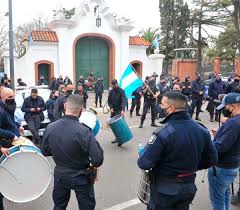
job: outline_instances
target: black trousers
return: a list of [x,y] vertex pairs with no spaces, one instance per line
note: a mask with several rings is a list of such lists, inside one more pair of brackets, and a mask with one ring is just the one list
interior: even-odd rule
[[215,113],[215,119],[218,119],[219,113],[220,112],[216,110],[216,105],[214,103],[214,99],[210,99],[207,107],[207,111],[209,112],[211,120],[212,119],[214,118],[214,111]]
[[28,129],[30,130],[33,136],[33,141],[34,143],[39,144],[40,142],[40,138],[38,134],[38,130],[40,129],[41,119],[40,115],[33,115],[28,119],[26,120]]
[[114,109],[114,112],[111,112],[111,117],[110,115],[111,119],[113,117],[121,114],[122,110],[116,109]]
[[151,108],[151,119],[153,123],[155,121],[156,111],[156,101],[154,100],[144,100],[144,104],[143,111],[141,118],[141,123],[142,125],[144,121],[145,121],[147,113],[148,113],[149,108]]
[[[156,189],[152,189],[153,188],[151,185],[151,192],[150,201],[148,205],[148,210],[189,210],[189,206],[190,204],[193,200],[195,196],[197,188],[196,187],[194,183],[165,183],[163,189],[158,190]],[[169,187],[166,186],[169,185]]]
[[202,105],[203,97],[193,97],[192,100],[192,104],[191,111],[192,111],[191,115],[193,116],[193,114],[196,107],[196,118],[200,117],[199,116],[199,114],[201,110]]
[[102,105],[102,93],[95,93],[95,104],[97,107],[98,100],[99,98],[99,103],[101,107]]
[[139,114],[139,112],[141,104],[141,99],[138,99],[134,98],[133,97],[130,111],[131,115],[134,110],[136,106],[136,114]]
[[0,210],[4,210],[3,201],[3,196],[0,192]]
[[86,177],[80,176],[75,177],[65,176],[54,175],[54,187],[52,197],[53,195],[54,206],[54,210],[66,210],[70,198],[71,192],[71,190],[75,191],[76,197],[78,202],[79,210],[94,210],[96,204],[94,190],[93,184],[90,183],[90,181],[86,181]]

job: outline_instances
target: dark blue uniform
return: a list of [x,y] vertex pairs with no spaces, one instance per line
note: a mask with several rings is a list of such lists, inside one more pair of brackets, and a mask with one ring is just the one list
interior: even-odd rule
[[199,114],[201,110],[202,103],[204,94],[200,95],[200,92],[205,92],[205,86],[202,80],[201,79],[197,79],[192,82],[192,105],[191,109],[192,113],[191,112],[192,116],[196,107],[196,119],[200,118],[199,117]]
[[142,87],[140,87],[136,89],[132,94],[133,98],[132,99],[132,103],[130,111],[130,115],[132,116],[132,114],[136,106],[136,115],[138,116],[140,115],[139,112],[141,105],[141,99],[142,91]]
[[185,111],[182,111],[171,114],[163,121],[164,125],[155,131],[152,135],[148,143],[142,156],[139,158],[138,163],[139,168],[146,170],[151,170],[151,195],[150,202],[147,209],[154,210],[187,210],[195,195],[197,189],[194,182],[195,180],[195,172],[200,169],[207,168],[211,165],[215,164],[217,160],[217,153],[211,141],[210,135],[206,128],[193,121]]
[[44,134],[42,148],[43,155],[52,155],[56,165],[54,172],[54,181],[53,198],[55,206],[53,210],[65,210],[69,201],[71,189],[75,191],[79,207],[80,210],[94,210],[95,206],[95,202],[94,189],[92,181],[87,173],[90,166],[99,167],[103,162],[103,151],[96,140],[91,130],[80,123],[77,117],[66,115],[59,120],[48,125]]

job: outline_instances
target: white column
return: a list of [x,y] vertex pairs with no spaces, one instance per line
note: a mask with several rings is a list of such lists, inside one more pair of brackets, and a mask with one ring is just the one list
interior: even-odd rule
[[165,57],[165,55],[161,54],[151,54],[149,57],[151,64],[152,68],[151,68],[153,72],[151,73],[155,72],[160,76],[162,73],[163,64],[163,60]]

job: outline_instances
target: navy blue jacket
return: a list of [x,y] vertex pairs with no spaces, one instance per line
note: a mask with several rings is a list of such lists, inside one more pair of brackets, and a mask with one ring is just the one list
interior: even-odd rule
[[236,81],[232,82],[227,85],[226,92],[227,94],[230,93],[236,92],[236,87],[240,86],[240,83],[238,82],[234,82]]
[[13,140],[14,137],[17,136],[19,137],[20,136],[19,129],[20,124],[16,122],[15,123],[14,114],[14,110],[12,111],[9,110],[5,104],[1,101],[0,102],[0,138],[9,140]]
[[208,95],[213,99],[218,99],[218,95],[220,94],[224,94],[225,92],[226,86],[224,82],[220,80],[221,81],[214,80],[214,81],[210,83],[208,91]]
[[217,132],[213,141],[218,152],[218,156],[219,158],[217,166],[219,167],[226,168],[236,168],[240,167],[240,115],[237,115],[236,117],[230,118],[221,126]]
[[152,169],[152,172],[155,178],[162,177],[176,177],[181,174],[189,173],[191,174],[195,172],[200,169],[207,168],[211,165],[215,165],[217,160],[217,153],[212,143],[210,135],[207,129],[202,126],[190,118],[186,111],[182,111],[171,114],[163,121],[164,125],[155,131],[154,132],[145,148],[143,155],[139,158],[138,163],[139,168],[144,170],[148,170]]
[[201,97],[200,98],[204,96],[204,94],[202,95],[199,94],[200,90],[201,91],[205,92],[205,87],[204,83],[200,80],[201,81],[194,80],[192,83],[192,96],[197,98]]
[[[44,112],[46,109],[46,105],[42,97],[40,96],[39,96],[35,99],[34,99],[30,96],[28,97],[24,100],[24,102],[22,106],[22,112],[26,112],[25,113],[24,117],[27,122],[31,117],[31,116],[35,115],[39,115],[40,116],[42,121],[44,120],[43,110]],[[33,108],[40,108],[40,112],[31,112],[30,109]]]
[[95,94],[102,94],[104,91],[104,86],[102,81],[97,81],[94,85],[94,90]]
[[64,104],[66,103],[67,99],[70,96],[66,93],[65,93],[61,95],[60,95],[56,101],[54,107],[53,113],[54,121],[55,121],[61,118],[64,112]]
[[55,98],[49,98],[47,102],[46,103],[46,107],[48,114],[48,116],[51,122],[55,121],[54,120],[53,113],[54,107],[56,100]]
[[126,100],[126,96],[124,90],[122,88],[118,87],[118,88],[110,90],[108,97],[108,102],[109,106],[111,109],[124,111],[125,109]]
[[45,131],[42,142],[42,152],[44,156],[52,155],[55,162],[56,163],[55,172],[60,173],[66,175],[72,175],[70,176],[78,175],[79,170],[83,170],[89,168],[91,162],[92,166],[99,167],[103,162],[103,151],[98,143],[95,138],[91,130],[79,122],[79,118],[69,115],[65,115],[59,120],[52,123],[48,125]]
[[137,88],[134,92],[133,90],[132,96],[134,96],[134,99],[139,99],[137,100],[141,99],[141,97],[142,87]]

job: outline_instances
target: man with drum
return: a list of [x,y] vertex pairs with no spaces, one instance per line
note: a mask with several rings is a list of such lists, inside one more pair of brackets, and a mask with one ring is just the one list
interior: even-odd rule
[[54,210],[66,210],[70,197],[71,190],[75,191],[79,207],[80,210],[94,210],[95,206],[94,185],[94,180],[96,175],[94,167],[98,167],[102,165],[103,161],[103,151],[89,128],[79,122],[79,118],[81,114],[83,106],[83,100],[81,96],[74,94],[69,96],[65,105],[65,115],[59,120],[48,125],[43,136],[42,151],[43,155],[52,155],[56,165],[54,172],[54,187],[53,192]]
[[[0,109],[0,146],[0,150],[2,154],[7,155],[9,154],[8,149],[5,149],[11,147],[11,142],[18,139],[20,135],[20,132],[24,132],[24,128],[19,125],[21,124],[16,123],[14,117],[14,112],[16,108],[16,107],[14,91],[8,88],[3,88],[1,92]],[[4,210],[3,203],[3,197],[1,193],[0,194],[0,210]]]
[[194,198],[197,189],[195,183],[196,171],[216,164],[217,158],[217,152],[211,141],[210,135],[207,129],[190,118],[189,114],[185,111],[186,105],[186,98],[181,92],[168,92],[163,97],[161,105],[166,117],[161,127],[154,131],[144,151],[140,156],[138,162],[138,167],[144,170],[149,170],[151,183],[150,188],[150,201],[148,204],[148,210],[188,210],[190,204]]
[[[123,89],[119,87],[118,83],[116,79],[113,79],[112,82],[112,90],[110,90],[108,97],[108,104],[110,108],[111,114],[110,118],[111,117],[112,118],[115,116],[120,115],[124,116],[124,112],[125,108],[126,98],[125,93]],[[118,143],[118,140],[116,139],[111,143]],[[120,143],[119,146],[121,146]]]

